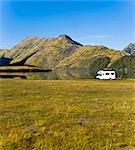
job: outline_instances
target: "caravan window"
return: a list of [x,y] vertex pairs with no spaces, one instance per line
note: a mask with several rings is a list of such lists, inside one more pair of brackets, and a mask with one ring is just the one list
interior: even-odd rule
[[107,75],[109,75],[109,73],[104,74]]
[[111,73],[111,75],[114,75],[114,73]]

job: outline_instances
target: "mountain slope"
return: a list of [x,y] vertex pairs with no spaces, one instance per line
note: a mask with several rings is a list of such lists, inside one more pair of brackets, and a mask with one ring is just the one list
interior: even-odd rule
[[102,46],[84,46],[76,49],[75,52],[60,62],[56,67],[59,68],[71,68],[88,69],[101,69],[105,68],[111,64],[113,62],[119,58],[129,54],[122,52],[107,48],[108,47]]
[[49,69],[53,69],[57,68],[62,69],[66,68],[87,69],[92,69],[97,70],[107,68],[111,66],[114,62],[124,56],[127,56],[131,54],[111,49],[104,46],[84,46],[81,44],[71,39],[69,36],[65,35],[61,35],[56,38],[41,38],[32,36],[28,37],[12,48],[6,52],[4,52],[4,56],[3,56],[2,60],[6,60],[6,59],[10,60],[10,64],[13,65],[24,65],[35,66],[44,68]]
[[45,38],[33,37],[29,37],[22,41],[17,45],[12,48],[11,49],[11,50],[4,55],[6,57],[11,59],[13,60],[9,63],[11,64],[22,65],[24,64],[37,66],[44,67],[54,67],[59,59],[61,59],[68,55],[77,48],[82,45],[74,41],[69,37],[66,35],[62,35],[56,38]]
[[123,52],[126,52],[130,54],[135,54],[135,41],[134,43],[130,43],[128,46],[123,49]]
[[0,58],[2,56],[10,50],[8,49],[0,49]]

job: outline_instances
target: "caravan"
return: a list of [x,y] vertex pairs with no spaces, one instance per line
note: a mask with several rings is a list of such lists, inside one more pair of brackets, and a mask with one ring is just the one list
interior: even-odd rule
[[116,72],[115,71],[111,71],[107,70],[109,71],[99,70],[97,73],[97,74],[96,78],[99,79],[108,79],[113,80],[111,79],[116,79]]

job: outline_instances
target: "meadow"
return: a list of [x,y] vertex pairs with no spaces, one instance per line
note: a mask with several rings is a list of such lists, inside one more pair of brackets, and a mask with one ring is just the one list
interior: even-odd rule
[[12,79],[0,79],[0,150],[39,150],[70,150],[68,149],[77,150],[113,150],[117,149],[128,150],[135,150],[135,100],[134,98],[135,80],[115,80],[110,81],[88,80],[34,80]]

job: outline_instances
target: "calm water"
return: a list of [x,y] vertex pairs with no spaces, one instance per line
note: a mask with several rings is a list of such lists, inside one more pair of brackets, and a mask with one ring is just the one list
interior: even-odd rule
[[[25,73],[7,73],[1,72],[0,74],[0,78],[14,78],[12,79],[16,78],[27,79],[46,80],[69,80],[86,79],[95,79],[96,74],[97,70],[88,70],[72,69],[68,69],[66,70],[57,70],[49,72],[41,72]],[[116,77],[119,78],[131,78],[135,79],[135,71],[134,71],[131,69],[126,72],[124,71],[116,71]]]
[[95,78],[96,72],[97,71],[91,70],[83,70],[75,69],[77,70],[69,69],[67,70],[57,70],[49,72],[42,72],[38,73],[40,72],[28,73],[0,73],[0,78],[15,78],[30,79],[48,80],[68,80],[83,79],[91,79]]

